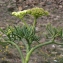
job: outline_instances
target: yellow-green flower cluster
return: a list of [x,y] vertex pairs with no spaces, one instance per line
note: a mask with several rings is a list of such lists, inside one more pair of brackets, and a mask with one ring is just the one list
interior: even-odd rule
[[11,34],[14,30],[15,29],[10,26],[7,30],[7,34],[6,32],[7,35]]
[[27,14],[27,10],[24,10],[24,11],[12,12],[12,16],[13,15],[20,18],[21,19]]
[[29,14],[35,17],[36,18],[43,16],[45,16],[49,15],[48,11],[46,11],[42,8],[40,8],[36,7],[36,8],[29,9],[27,12]]
[[12,33],[12,32],[9,28],[7,34],[7,35]]
[[20,18],[22,18],[26,15],[29,14],[36,18],[43,16],[46,16],[50,14],[42,8],[35,7],[37,8],[34,8],[22,11],[14,12],[12,12],[12,15],[16,16]]

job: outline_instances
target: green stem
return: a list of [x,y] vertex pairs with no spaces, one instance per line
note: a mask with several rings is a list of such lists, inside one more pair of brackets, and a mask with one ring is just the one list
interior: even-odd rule
[[45,42],[47,43],[43,43],[36,46],[32,48],[31,49],[27,54],[26,56],[25,63],[28,63],[31,55],[33,51],[37,50],[36,49],[45,45],[53,44],[53,42]]
[[22,41],[26,48],[26,49],[27,54],[30,50],[29,45],[27,43],[26,39],[23,38]]
[[63,45],[63,43],[54,42],[54,44],[59,45]]
[[34,18],[33,26],[33,30],[36,26],[36,22],[37,24],[36,20],[38,19]]
[[0,42],[1,45],[4,44],[8,43],[14,45],[17,49],[20,54],[20,58],[22,59],[22,63],[26,62],[24,61],[24,57],[22,52],[18,45],[15,43],[11,41],[7,41],[9,42]]
[[23,18],[22,17],[22,21],[27,28],[28,28],[28,24],[25,22]]

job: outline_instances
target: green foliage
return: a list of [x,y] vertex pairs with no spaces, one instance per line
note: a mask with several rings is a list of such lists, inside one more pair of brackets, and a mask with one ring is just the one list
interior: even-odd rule
[[38,36],[36,36],[35,30],[33,30],[32,26],[29,26],[29,28],[25,27],[27,26],[24,26],[20,27],[15,27],[15,35],[20,39],[26,38],[25,39],[27,40],[28,44],[30,44],[34,41],[38,41]]
[[13,26],[15,27],[9,26],[7,29],[3,30],[1,28],[1,30],[3,33],[4,34],[7,36],[10,41],[21,40],[24,38],[27,40],[28,44],[30,44],[34,41],[38,41],[39,39],[38,35],[37,37],[35,31],[36,30],[33,30],[32,26],[28,26],[30,27],[28,29],[24,24],[22,27],[18,26]]
[[57,63],[63,63],[63,57],[61,57],[55,60],[57,60]]
[[47,37],[51,38],[55,38],[59,37],[63,39],[63,32],[62,28],[57,28],[53,26],[50,24],[49,23],[46,27],[47,31]]
[[4,30],[0,28],[0,31],[6,36],[5,39],[7,36],[7,40],[13,41],[15,37],[14,38],[13,31],[14,33],[14,28],[11,26],[9,26]]
[[[14,45],[17,49],[20,54],[20,55],[22,62],[23,63],[28,63],[31,55],[34,50],[44,45],[50,44],[51,42],[46,43],[37,45],[33,47],[31,47],[32,42],[34,41],[38,42],[39,40],[39,38],[36,34],[36,29],[35,31],[37,21],[37,17],[38,18],[42,16],[46,16],[50,14],[49,13],[43,9],[41,8],[36,8],[38,7],[34,8],[22,11],[14,12],[12,12],[12,16],[13,15],[21,19],[24,24],[22,27],[18,26],[13,26],[15,27],[10,26],[5,29],[6,30],[0,29],[0,30],[3,34],[4,35],[6,36],[6,39],[4,38],[3,37],[4,41],[3,43],[1,40],[0,44],[2,45],[6,43],[7,45],[10,44]],[[19,45],[17,45],[15,41],[17,40],[18,42],[21,41],[22,41],[24,45],[26,48],[26,57],[24,58],[23,54],[19,47]],[[28,25],[28,23],[25,23],[27,22],[22,19],[28,14],[34,17],[34,21],[32,25]]]

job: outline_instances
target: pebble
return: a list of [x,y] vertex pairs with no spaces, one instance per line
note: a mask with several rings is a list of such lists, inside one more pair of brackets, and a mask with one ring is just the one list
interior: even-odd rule
[[57,20],[61,17],[59,16],[57,16],[53,19],[56,20]]
[[52,45],[53,48],[55,48],[55,45]]
[[50,1],[46,2],[47,5],[51,5],[52,3],[53,2],[48,2]]
[[45,4],[46,3],[42,2],[39,4],[44,6]]
[[62,57],[63,57],[63,54],[59,55]]
[[39,28],[37,26],[36,29],[37,33],[39,30]]
[[61,5],[59,5],[59,8],[62,8],[63,6]]
[[59,62],[56,60],[54,60],[54,62]]

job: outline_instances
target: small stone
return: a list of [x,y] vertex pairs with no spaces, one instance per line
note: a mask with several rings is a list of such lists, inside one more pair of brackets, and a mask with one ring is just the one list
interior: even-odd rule
[[16,0],[13,0],[13,2],[16,2]]
[[55,48],[55,45],[52,45],[53,48]]
[[44,6],[47,5],[43,2],[41,2],[40,5]]
[[63,6],[61,5],[59,5],[59,8],[62,8]]
[[37,33],[39,30],[39,28],[37,26],[36,29]]
[[58,18],[61,16],[56,16]]
[[56,52],[51,52],[51,54],[55,54],[54,55],[58,53]]
[[18,9],[19,11],[23,10],[22,6],[19,6]]
[[57,60],[54,60],[54,62],[57,62]]
[[56,20],[57,20],[61,17],[59,16],[57,16],[53,19]]
[[63,57],[63,54],[59,55],[62,57]]
[[3,33],[3,37],[6,37],[5,33],[4,35]]
[[50,1],[46,2],[47,5],[51,5],[52,3],[53,2],[48,2]]

